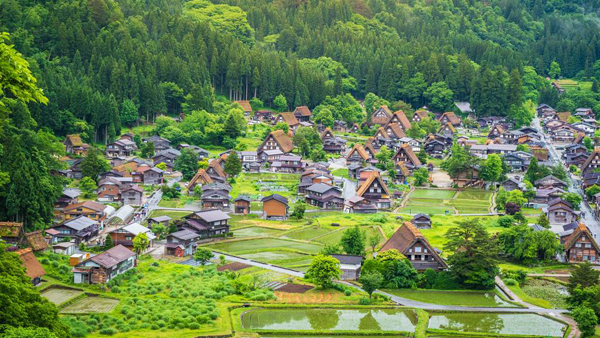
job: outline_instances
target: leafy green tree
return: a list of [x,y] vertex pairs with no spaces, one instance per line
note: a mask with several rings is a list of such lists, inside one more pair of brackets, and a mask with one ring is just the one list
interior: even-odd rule
[[193,256],[193,259],[197,262],[198,262],[203,266],[207,264],[213,257],[213,253],[208,249],[204,247],[198,247],[195,252]]
[[98,188],[95,181],[89,177],[85,177],[80,181],[79,186],[82,191],[85,198],[91,198],[94,196],[97,189]]
[[373,292],[383,284],[383,275],[375,270],[374,272],[364,273],[360,275],[359,281],[362,285],[362,289],[369,294],[369,298],[371,298]]
[[280,122],[276,124],[273,130],[281,130],[285,132],[287,134],[289,131],[289,125],[286,123]]
[[414,182],[415,186],[422,186],[429,181],[429,173],[427,168],[419,168],[413,172]]
[[548,71],[548,75],[552,78],[554,79],[558,79],[560,76],[561,72],[561,68],[558,62],[554,61],[553,60]]
[[4,338],[57,338],[57,335],[52,332],[47,328],[43,327],[30,327],[26,328],[20,327],[8,327],[4,332],[2,336]]
[[310,127],[299,127],[296,131],[292,139],[295,147],[297,147],[301,155],[305,157],[309,156],[313,150],[317,149],[318,150],[322,149],[322,141],[319,135],[315,129]]
[[425,151],[424,147],[421,147],[420,151],[417,153],[417,157],[421,163],[425,164],[427,162],[428,156],[427,152]]
[[531,264],[552,259],[557,254],[563,250],[560,242],[552,232],[548,230],[542,231],[535,231],[527,225],[516,225],[499,234],[499,242],[502,249],[508,256],[519,262],[526,264]]
[[287,109],[288,105],[286,98],[286,97],[281,94],[280,94],[273,100],[273,104],[281,111],[283,111]]
[[373,253],[375,253],[375,250],[380,241],[380,237],[377,234],[370,237],[369,236],[368,242],[370,243],[368,243],[371,248]]
[[167,232],[167,230],[166,226],[161,223],[157,223],[152,226],[152,230],[155,235],[160,239],[162,239],[166,236]]
[[448,260],[450,271],[454,279],[466,288],[479,289],[489,289],[493,288],[495,284],[494,279],[498,271],[498,264],[496,259],[498,250],[496,241],[492,239],[479,219],[475,218],[456,222],[456,226],[447,231],[445,236],[448,241],[445,246],[445,249],[453,253]]
[[587,262],[583,262],[583,263],[575,265],[571,272],[569,279],[568,289],[570,293],[578,286],[582,288],[588,288],[599,285],[600,271],[596,270],[591,263]]
[[[0,290],[4,290],[1,303],[3,309],[0,314],[0,322],[8,333],[18,337],[23,337],[19,335],[33,331],[38,333],[44,331],[40,328],[47,328],[54,337],[64,338],[70,337],[69,329],[63,324],[58,315],[58,310],[56,306],[45,298],[41,297],[39,290],[32,285],[30,279],[27,275],[19,255],[6,251],[6,246],[0,242],[0,276]],[[53,337],[50,335],[41,337]]]
[[81,168],[83,177],[88,177],[95,181],[97,181],[100,174],[109,170],[110,170],[110,166],[97,149],[90,149],[84,158],[81,163]]
[[240,158],[237,153],[238,152],[232,151],[225,160],[224,165],[224,172],[230,177],[234,177],[240,174],[242,170],[242,163]]
[[523,84],[519,70],[516,68],[510,72],[507,88],[508,102],[508,107],[519,107],[523,104],[524,100]]
[[165,170],[167,170],[167,166],[166,163],[162,162],[161,162],[157,164],[156,167],[157,168],[164,171]]
[[561,196],[562,199],[572,204],[573,210],[580,210],[580,205],[582,201],[582,197],[578,194],[576,193],[566,192],[568,193],[563,193]]
[[143,144],[141,148],[141,156],[144,158],[149,158],[153,156],[155,152],[154,142],[147,142]]
[[500,181],[502,174],[502,162],[500,157],[496,154],[490,154],[485,161],[481,170],[480,177],[485,180],[492,183]]
[[586,136],[583,140],[583,143],[587,150],[591,152],[594,148],[594,144],[592,139],[590,137]]
[[600,193],[600,186],[599,186],[595,184],[585,189],[585,194],[588,200],[593,200],[595,195],[599,193]]
[[536,223],[539,225],[547,229],[551,228],[550,227],[550,223],[548,217],[543,213],[537,218]]
[[442,162],[441,166],[451,177],[455,178],[459,176],[462,172],[468,171],[472,168],[479,163],[479,159],[471,154],[464,148],[456,144],[453,144],[451,152],[451,156]]
[[355,227],[344,230],[342,237],[340,240],[340,246],[345,250],[346,254],[364,256],[365,254],[365,247],[366,235],[363,230],[362,232],[357,224]]
[[580,306],[573,309],[571,313],[572,313],[573,319],[577,322],[577,326],[581,333],[582,333],[582,337],[594,337],[596,330],[596,326],[598,323],[598,318],[594,310],[588,307]]
[[193,149],[189,148],[184,148],[181,152],[180,156],[176,159],[174,168],[182,173],[185,180],[191,180],[198,170],[198,156]]
[[137,254],[139,255],[145,251],[148,247],[150,245],[150,241],[146,233],[138,233],[133,239],[133,247]]
[[527,202],[527,199],[523,197],[523,192],[519,190],[516,189],[509,192],[508,192],[505,203],[513,203],[517,205],[521,206]]
[[376,167],[380,169],[385,170],[387,169],[389,163],[392,162],[393,152],[386,147],[388,146],[382,146],[377,154],[375,154],[375,158],[378,162],[377,161]]
[[331,256],[326,256],[320,254],[314,257],[309,268],[307,272],[308,278],[310,281],[320,286],[325,289],[331,286],[333,281],[338,279],[342,276],[342,272],[339,267],[339,261]]
[[299,220],[304,218],[304,216],[306,209],[306,203],[300,200],[295,203],[294,206],[293,210],[290,216],[292,219]]
[[438,112],[444,112],[452,109],[454,103],[453,102],[454,93],[450,90],[445,82],[437,82],[430,85],[427,89],[424,94],[425,97],[428,101],[428,105],[433,111]]
[[138,112],[138,108],[132,100],[124,100],[121,105],[120,118],[122,124],[129,127],[133,125],[137,121],[139,117]]

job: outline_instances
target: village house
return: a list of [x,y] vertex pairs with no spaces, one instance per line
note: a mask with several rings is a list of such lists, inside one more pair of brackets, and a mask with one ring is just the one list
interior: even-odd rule
[[55,201],[54,208],[57,212],[61,212],[68,206],[79,202],[78,198],[81,194],[81,190],[74,188],[64,188],[61,196]]
[[495,139],[502,136],[503,135],[505,131],[501,124],[496,124],[494,125],[493,125],[488,134],[488,138],[491,139]]
[[37,286],[41,284],[41,278],[46,274],[44,269],[36,257],[31,248],[26,248],[24,249],[18,250],[14,253],[18,254],[26,271],[26,274],[30,279],[33,286]]
[[186,216],[182,219],[175,222],[178,230],[187,229],[195,232],[202,238],[210,237],[229,233],[229,229],[228,221],[231,217],[226,213],[217,209],[197,211]]
[[235,214],[239,214],[246,215],[250,213],[251,205],[251,199],[249,196],[239,195],[234,201],[234,212]]
[[359,196],[354,196],[344,201],[344,213],[356,213],[360,214],[373,213],[377,213],[378,209],[371,201]]
[[391,159],[395,162],[403,162],[406,167],[411,171],[420,167],[421,166],[421,162],[412,150],[409,144],[402,144],[396,153]]
[[309,122],[312,115],[312,113],[308,107],[306,106],[298,106],[300,107],[296,107],[293,113],[296,118],[299,122]]
[[65,221],[51,228],[59,233],[52,236],[53,238],[52,242],[55,242],[54,238],[58,241],[66,239],[74,239],[77,244],[82,242],[86,243],[99,234],[99,222],[82,215]]
[[306,198],[306,202],[311,205],[324,209],[333,210],[341,210],[344,205],[344,199],[342,196],[342,191],[338,188],[334,186],[324,183],[317,183],[312,185],[306,189],[307,194]]
[[279,220],[283,220],[287,219],[289,206],[288,203],[288,199],[278,194],[273,194],[262,198],[261,201],[263,204],[263,218],[268,219]]
[[428,112],[424,110],[416,110],[413,115],[412,120],[414,122],[420,122],[425,119],[428,119],[429,117]]
[[597,126],[594,124],[582,121],[571,124],[573,127],[584,132],[586,136],[590,137],[594,137]]
[[397,140],[406,137],[406,135],[400,124],[396,122],[392,123],[390,123],[385,126],[384,129],[389,139],[393,140]]
[[511,172],[521,172],[526,170],[530,162],[530,161],[513,153],[508,153],[502,157],[507,166],[509,167]]
[[452,124],[448,122],[440,127],[437,132],[437,134],[443,135],[446,137],[454,137],[455,133],[456,135],[456,130]]
[[84,202],[78,203],[67,206],[64,210],[64,215],[66,220],[70,220],[80,216],[85,216],[93,220],[102,224],[106,218],[109,210],[108,208],[113,209],[110,211],[114,211],[114,208],[92,201],[86,201]]
[[80,158],[74,161],[69,168],[69,173],[67,174],[67,178],[80,179],[84,178],[83,177],[81,166],[81,164],[83,160],[84,159]]
[[277,130],[270,132],[263,142],[258,148],[257,151],[259,158],[262,162],[267,162],[267,155],[261,152],[272,150],[276,150],[280,151],[285,154],[292,152],[294,146],[292,140],[281,130]]
[[395,182],[399,183],[400,184],[405,184],[407,183],[407,179],[411,176],[411,172],[406,166],[403,161],[397,161],[399,162],[395,162],[395,166],[396,174]]
[[559,143],[571,143],[575,140],[576,135],[579,130],[569,125],[565,124],[549,130],[549,134],[552,142]]
[[389,209],[391,206],[390,192],[382,177],[380,176],[379,172],[374,170],[370,174],[367,180],[358,187],[357,196],[362,197],[368,200],[374,204],[378,209]]
[[10,247],[19,247],[23,241],[25,237],[25,232],[24,228],[23,223],[15,222],[0,222],[0,239],[4,242]]
[[402,137],[404,138],[400,138],[398,141],[400,145],[405,144],[409,144],[409,145],[415,154],[421,151],[422,146],[422,142],[418,140],[408,137]]
[[266,123],[272,123],[274,116],[273,112],[269,110],[259,110],[255,112],[253,116],[253,120]]
[[588,228],[583,223],[579,223],[578,227],[573,232],[566,240],[564,244],[565,254],[567,262],[572,263],[589,262],[593,264],[598,264],[600,261],[600,248]]
[[533,202],[537,204],[547,204],[552,200],[558,198],[560,198],[566,191],[562,189],[558,188],[547,188],[545,189],[536,189],[536,194],[534,197]]
[[239,151],[238,155],[242,163],[243,168],[246,170],[250,170],[253,166],[257,165],[260,170],[260,163],[259,165],[258,155],[256,151]]
[[160,224],[161,224],[166,228],[170,227],[169,226],[169,222],[170,222],[172,218],[168,216],[164,215],[163,216],[159,216],[153,217],[148,219],[148,226],[151,230],[155,225]]
[[583,119],[588,119],[595,118],[595,115],[592,109],[590,108],[577,108],[574,115]]
[[192,230],[184,229],[167,235],[167,242],[165,246],[165,254],[178,257],[190,256],[194,254],[196,250],[197,246],[196,241],[200,236]]
[[360,275],[360,271],[362,266],[362,262],[364,258],[361,256],[351,255],[333,254],[330,256],[339,261],[339,268],[342,272],[340,279],[345,281],[349,280],[351,281],[359,279]]
[[34,252],[43,251],[47,249],[48,249],[48,241],[44,235],[43,236],[42,230],[35,230],[37,231],[30,232],[25,235],[26,239],[26,241]]
[[501,183],[501,187],[503,187],[506,191],[519,190],[525,190],[525,186],[524,183],[517,179],[513,177],[509,177],[508,179]]
[[412,127],[410,122],[406,116],[403,111],[399,110],[399,111],[394,112],[390,119],[389,120],[386,124],[386,130],[388,126],[393,124],[397,124],[399,129],[404,133]]
[[581,168],[580,167],[582,176],[586,174],[591,173],[595,171],[600,167],[600,148],[595,148],[588,158],[584,163]]
[[67,154],[74,154],[80,156],[85,156],[89,148],[88,144],[83,143],[79,134],[70,134],[72,135],[67,135],[65,141],[62,143],[65,145],[65,149]]
[[324,183],[330,185],[334,185],[334,177],[330,174],[329,170],[323,170],[315,168],[307,168],[301,175],[300,182],[298,186],[298,194],[306,194],[306,189],[314,184],[320,183]]
[[359,133],[361,131],[361,127],[360,126],[358,123],[354,123],[350,129],[350,132],[353,133]]
[[298,128],[299,122],[294,113],[290,112],[283,112],[278,115],[273,122],[274,125],[281,123],[287,124],[292,132],[295,132],[296,128]]
[[136,222],[125,226],[115,230],[109,233],[114,245],[122,245],[131,250],[134,250],[133,239],[138,235],[142,233],[146,234],[149,241],[148,249],[152,248],[154,241],[156,237],[152,231],[148,228]]
[[153,143],[154,145],[154,150],[155,154],[157,154],[161,152],[171,148],[169,140],[161,137],[159,136],[152,136],[143,140],[145,141],[143,142],[149,143]]
[[198,185],[210,184],[214,182],[210,176],[206,171],[205,169],[198,169],[197,173],[195,175],[189,182],[187,186],[188,193],[193,193],[195,187]]
[[229,194],[232,189],[231,185],[227,184],[219,183],[212,183],[210,184],[206,184],[201,187],[202,191],[201,204],[203,209],[214,209],[229,210],[230,207],[229,202],[231,198],[230,194]]
[[149,168],[148,168],[142,172],[142,183],[148,185],[155,185],[163,184],[164,182],[164,171],[156,167],[151,167]]
[[336,137],[332,132],[331,128],[327,127],[320,136],[323,144],[323,150],[327,153],[333,153],[340,154],[344,152],[346,148],[347,141],[344,139]]
[[427,269],[432,269],[436,271],[446,270],[448,267],[444,260],[440,256],[437,250],[431,246],[427,240],[413,224],[409,222],[405,222],[386,242],[382,247],[379,252],[384,252],[388,250],[395,249],[406,257],[411,263],[414,268],[419,271],[423,271]]
[[238,103],[240,105],[244,113],[244,117],[245,115],[247,117],[251,115],[252,111],[253,111],[249,101],[247,100],[239,100],[234,102]]
[[98,200],[105,202],[116,202],[120,200],[120,196],[121,182],[112,177],[109,177],[102,180],[98,183],[98,188],[96,191]]
[[542,189],[555,188],[559,188],[564,189],[568,187],[568,184],[552,175],[549,175],[545,177],[538,180],[533,183],[534,186]]
[[122,138],[114,142],[110,143],[106,146],[106,157],[130,157],[137,148],[136,143],[126,138]]
[[124,205],[131,205],[138,206],[142,205],[144,190],[136,184],[126,185],[121,189],[121,200]]
[[434,135],[429,135],[424,143],[423,147],[426,153],[430,156],[436,158],[443,158],[444,154],[444,152],[448,149],[447,145],[443,142],[437,139],[436,139]]
[[363,146],[359,144],[355,144],[346,157],[346,161],[347,165],[358,164],[356,165],[361,165],[365,162],[367,162],[370,158],[369,154],[368,154]]
[[117,276],[126,272],[135,267],[137,257],[135,253],[120,244],[108,250],[92,257],[78,264],[72,269],[73,275],[73,283],[78,284],[103,284],[108,282]]
[[590,156],[586,153],[585,153],[563,154],[563,159],[566,167],[571,167],[569,166],[573,165],[577,167],[580,167],[586,162],[589,157]]
[[479,166],[473,166],[459,172],[457,176],[453,178],[453,185],[459,188],[472,187],[481,187],[484,183],[479,177]]
[[372,113],[371,118],[370,124],[373,125],[384,125],[389,121],[393,114],[387,106],[388,105],[382,105]]
[[173,170],[175,163],[176,159],[181,155],[181,152],[175,149],[171,148],[170,148],[157,153],[152,158],[154,166],[155,166],[161,163],[165,163],[169,169]]
[[411,223],[419,229],[430,229],[432,225],[431,219],[429,215],[421,213],[419,213],[412,218]]
[[544,211],[549,220],[552,225],[556,224],[561,225],[567,224],[577,220],[579,215],[572,209],[572,204],[559,198],[552,200],[548,202],[548,207]]
[[462,123],[461,119],[452,112],[446,112],[439,118],[439,122],[443,125],[450,123],[455,127],[459,127]]
[[338,132],[342,132],[343,133],[347,131],[347,123],[344,121],[339,120],[335,120],[333,126],[333,130]]
[[227,174],[223,171],[224,166],[224,162],[221,157],[218,159],[212,160],[209,164],[206,170],[206,172],[211,179],[215,182],[221,183],[225,183],[227,178]]
[[192,149],[198,156],[198,160],[200,161],[204,159],[209,157],[210,155],[209,151],[194,145],[190,145],[183,143],[176,148],[180,151],[184,149]]
[[[52,249],[53,253],[58,254],[69,256],[73,255],[77,246],[74,242],[59,242],[52,245]],[[48,229],[51,230],[53,229]]]

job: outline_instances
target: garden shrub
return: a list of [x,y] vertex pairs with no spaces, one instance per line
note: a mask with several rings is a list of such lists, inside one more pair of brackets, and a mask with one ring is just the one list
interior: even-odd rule
[[200,325],[197,323],[190,323],[188,326],[190,329],[195,330],[200,328]]
[[100,330],[99,333],[105,335],[114,335],[116,332],[116,330],[112,328],[107,328]]
[[514,279],[510,278],[506,278],[505,277],[504,282],[507,286],[512,286],[517,285],[517,281]]
[[359,305],[369,305],[371,304],[371,300],[369,298],[365,297],[361,297],[359,300]]
[[502,270],[501,274],[503,278],[514,279],[517,283],[522,284],[525,282],[527,276],[527,272],[525,270],[519,269],[517,270]]
[[347,291],[344,291],[345,296],[351,296],[352,292],[349,290],[345,290]]

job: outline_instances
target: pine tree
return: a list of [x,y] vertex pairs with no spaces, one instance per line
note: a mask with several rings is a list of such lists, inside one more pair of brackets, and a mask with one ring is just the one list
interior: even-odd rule
[[508,91],[507,96],[508,106],[510,107],[512,106],[519,107],[523,104],[524,98],[521,75],[517,69],[513,69],[510,74],[507,91]]
[[105,242],[104,243],[103,248],[105,251],[113,247],[114,245],[112,238],[110,235],[111,234],[107,234],[105,238]]

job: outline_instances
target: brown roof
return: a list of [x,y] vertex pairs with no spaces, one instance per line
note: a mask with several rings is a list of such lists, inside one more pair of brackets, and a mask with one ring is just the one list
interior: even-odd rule
[[369,156],[366,152],[362,145],[358,144],[355,144],[355,145],[352,149],[348,154],[347,158],[351,158],[350,157],[355,151],[358,152],[359,156],[365,160],[369,160]]
[[370,175],[368,179],[360,186],[357,192],[358,196],[362,197],[372,183],[377,179],[380,185],[384,190],[385,194],[386,195],[390,195],[390,193],[387,186],[380,175],[378,171],[374,170],[373,170]]
[[137,255],[136,254],[122,245],[120,244],[102,253],[90,258],[90,260],[96,263],[105,268],[109,268],[118,264],[133,256]]
[[582,172],[585,170],[596,157],[596,156],[600,156],[600,148],[596,147],[595,146],[594,150],[586,160],[581,167]]
[[93,201],[87,201],[79,203],[68,206],[63,210],[67,211],[75,209],[82,207],[90,209],[99,212],[103,212],[106,207],[106,206],[100,203]]
[[207,174],[205,169],[198,169],[197,173],[195,175],[190,181],[188,184],[188,190],[192,191],[193,189],[198,183],[207,184],[213,183],[213,182],[212,178]]
[[251,112],[252,110],[252,108],[249,101],[247,100],[242,100],[240,101],[234,101],[236,102],[241,106],[245,113],[246,112]]
[[312,114],[310,110],[307,106],[298,106],[300,107],[296,107],[294,112],[295,116],[297,113],[298,115],[306,117],[307,116],[311,116]]
[[403,225],[387,240],[380,250],[380,252],[395,249],[404,254],[407,249],[411,247],[416,241],[420,241],[428,248],[428,252],[433,255],[436,261],[447,267],[446,263],[441,258],[437,253],[437,251],[431,246],[427,240],[415,226],[411,222],[405,221]]
[[559,120],[563,122],[567,122],[569,118],[570,116],[571,118],[571,113],[569,112],[559,112],[555,114],[558,116]]
[[326,129],[321,133],[320,138],[323,139],[326,135],[330,134],[330,135],[334,136],[333,132],[330,127],[326,127]]
[[390,138],[386,131],[383,127],[379,127],[377,132],[376,132],[375,136],[379,135],[384,138],[387,139],[389,139]]
[[565,250],[568,250],[572,248],[580,237],[585,233],[587,237],[598,252],[600,252],[600,248],[590,232],[587,227],[583,223],[579,223],[578,227],[574,230],[572,234],[569,236],[565,242],[564,246]]
[[396,161],[396,166],[400,172],[401,172],[403,176],[407,177],[410,176],[410,172],[406,166],[403,161],[398,161],[397,163]]
[[[293,150],[294,146],[293,142],[287,134],[286,134],[281,130],[274,130],[276,131],[272,131],[269,135],[270,135],[274,138],[281,148],[282,152],[287,153],[291,152]],[[263,142],[264,143],[260,146],[261,150],[268,137]]]
[[403,130],[398,123],[391,123],[385,128],[390,128],[393,134],[398,138],[402,138],[406,136],[406,135]]
[[209,168],[212,168],[219,177],[227,177],[226,173],[224,172],[222,167],[220,165],[218,160],[214,160],[209,163]]
[[83,144],[83,143],[79,134],[72,134],[65,137],[68,139],[72,146],[82,146]]
[[25,249],[17,250],[15,253],[19,254],[22,261],[23,261],[23,265],[26,269],[26,274],[32,279],[45,275],[45,270],[39,262],[33,252],[31,248],[27,248]]
[[299,123],[294,113],[290,112],[284,112],[279,114],[283,119],[285,123],[286,123],[290,126],[294,126],[298,124]]
[[453,125],[459,125],[461,122],[460,118],[457,117],[454,113],[455,112],[446,112],[440,117],[439,122],[440,120],[441,122],[445,115]]
[[411,124],[410,122],[403,111],[400,110],[393,113],[392,119],[395,116],[398,120],[400,124],[404,130],[407,130],[411,128]]
[[573,144],[578,144],[582,143],[583,139],[584,139],[585,135],[584,133],[579,132],[576,138],[574,139]]
[[20,232],[22,227],[23,227],[23,223],[11,222],[0,222],[0,237],[19,237]]
[[496,129],[498,133],[503,134],[505,132],[503,126],[499,124],[497,124],[492,127],[492,130]]
[[385,111],[387,115],[391,117],[393,115],[391,111],[388,107],[387,105],[383,105],[381,106],[380,106],[377,110],[381,109]]
[[412,149],[408,143],[403,143],[400,147],[398,151],[394,157],[395,158],[402,152],[404,152],[413,164],[414,166],[418,166],[422,164],[421,163],[417,156],[415,154]]
[[38,230],[33,232],[26,234],[27,239],[31,247],[34,251],[38,251],[43,250],[48,248],[48,244],[47,244],[46,240],[42,234],[42,230]]
[[428,112],[424,110],[419,110],[415,111],[415,114],[419,116],[422,120],[423,119],[430,117],[428,116]]
[[451,132],[454,133],[456,132],[456,130],[453,125],[452,123],[448,122],[449,123],[445,123],[447,124],[442,126],[441,125],[440,130],[443,130],[446,126],[450,128]]
[[370,139],[369,137],[365,143],[365,149],[370,151],[373,155],[373,156],[378,152],[374,147],[372,143],[373,142],[373,138],[371,137]]

